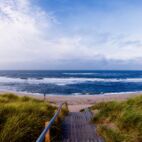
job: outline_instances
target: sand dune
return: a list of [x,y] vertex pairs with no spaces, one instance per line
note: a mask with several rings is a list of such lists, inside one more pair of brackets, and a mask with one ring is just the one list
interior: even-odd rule
[[[125,100],[131,97],[138,95],[142,95],[142,94],[138,93],[133,93],[127,94],[123,93],[125,94],[116,94],[100,95],[86,95],[70,96],[62,96],[64,95],[56,96],[58,95],[54,96],[46,96],[46,100],[54,104],[54,105],[58,105],[64,102],[67,102],[69,106],[69,110],[72,111],[79,111],[79,110],[90,106],[95,103],[105,101],[111,101],[115,100],[119,101],[121,100]],[[11,92],[16,94],[20,96],[28,96],[33,97],[38,99],[42,99],[45,97],[41,96],[28,93],[21,93],[17,92],[1,91],[0,93],[11,93]]]

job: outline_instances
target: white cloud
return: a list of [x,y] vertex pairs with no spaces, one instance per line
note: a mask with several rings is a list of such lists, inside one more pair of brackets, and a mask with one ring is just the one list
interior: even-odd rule
[[30,0],[4,0],[0,2],[0,38],[1,36],[0,43],[0,65],[1,69],[4,67],[8,68],[8,65],[11,69],[13,65],[18,67],[20,63],[24,65],[27,64],[27,68],[36,65],[40,67],[40,64],[42,64],[46,63],[47,66],[50,66],[50,64],[55,64],[59,62],[61,60],[63,60],[67,58],[72,58],[72,56],[77,49],[75,48],[80,45],[78,45],[80,39],[76,36],[71,38],[65,37],[56,38],[56,36],[53,37],[49,34],[53,34],[51,30],[55,23],[56,25],[56,20],[53,16],[49,16],[48,13],[42,10],[38,7],[33,7],[33,4],[31,7],[31,3]]
[[79,67],[80,63],[85,65],[90,63],[92,65],[95,61],[104,63],[114,60],[125,60],[123,61],[132,60],[136,60],[136,62],[140,62],[137,59],[141,58],[142,49],[141,36],[135,36],[132,37],[128,36],[124,36],[114,35],[106,33],[98,33],[95,31],[91,33],[86,33],[84,34],[76,32],[75,34],[69,35],[62,33],[60,37],[57,28],[58,30],[58,23],[56,18],[52,15],[50,15],[39,7],[33,5],[31,0],[1,0],[0,3],[0,69],[7,68],[20,68],[26,69],[43,68],[61,68],[58,66],[62,65],[63,68],[73,67],[75,63],[75,67]]
[[52,24],[55,24],[52,21],[53,17],[51,17],[46,13],[38,8],[39,7],[34,7],[30,5],[30,1],[28,0],[4,0],[0,2],[0,38],[1,36],[0,43],[0,58],[1,56],[0,64],[4,64],[8,63],[10,64],[13,62],[18,62],[23,61],[21,62],[34,60],[42,55],[39,54],[38,56],[38,52],[42,50],[43,47],[45,51],[46,46],[49,44],[44,37],[46,33],[44,31],[45,29],[48,35],[48,29],[51,28]]

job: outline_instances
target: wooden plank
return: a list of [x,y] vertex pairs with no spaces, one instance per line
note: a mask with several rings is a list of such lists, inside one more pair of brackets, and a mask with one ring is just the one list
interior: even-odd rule
[[92,117],[92,113],[87,110],[84,112],[70,112],[68,116],[65,119],[62,125],[62,142],[103,142],[103,140],[98,136],[96,132],[96,128],[95,125],[91,124],[90,121]]

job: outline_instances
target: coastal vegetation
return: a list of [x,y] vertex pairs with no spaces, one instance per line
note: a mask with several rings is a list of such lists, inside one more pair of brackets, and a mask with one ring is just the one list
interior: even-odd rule
[[142,96],[138,96],[133,98],[126,100],[128,101],[123,101],[117,102],[119,101],[104,102],[98,103],[91,107],[91,109],[94,113],[95,114],[92,121],[96,124],[98,134],[102,136],[106,142],[142,142]]
[[3,94],[1,95],[0,96],[0,142],[35,142],[37,138],[42,131],[45,125],[45,121],[49,121],[54,114],[57,109],[49,103],[44,101],[24,96],[23,97],[19,97],[13,94]]

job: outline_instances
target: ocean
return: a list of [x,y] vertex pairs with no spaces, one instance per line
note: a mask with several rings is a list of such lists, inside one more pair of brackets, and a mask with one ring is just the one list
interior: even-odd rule
[[67,71],[63,70],[61,71],[0,71],[0,91],[8,90],[11,91],[24,92],[29,93],[33,93],[36,95],[44,95],[42,94],[51,95],[95,95],[117,93],[127,93],[138,92],[142,91],[142,71]]

